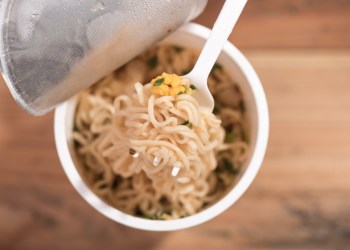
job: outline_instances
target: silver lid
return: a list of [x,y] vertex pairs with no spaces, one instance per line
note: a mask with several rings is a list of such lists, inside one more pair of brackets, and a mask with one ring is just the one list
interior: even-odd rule
[[78,0],[74,1],[58,0],[2,0],[0,4],[0,39],[1,71],[7,85],[15,99],[24,109],[35,115],[41,115],[53,109],[56,105],[72,96],[122,65],[185,23],[194,18],[202,12],[208,0],[136,0]]

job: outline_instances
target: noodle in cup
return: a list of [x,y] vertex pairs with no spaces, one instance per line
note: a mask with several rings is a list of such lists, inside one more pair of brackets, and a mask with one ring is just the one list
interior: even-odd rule
[[[77,168],[79,161],[76,153],[72,136],[73,132],[75,111],[77,104],[76,96],[56,108],[55,115],[55,137],[56,145],[59,157],[64,170],[73,186],[88,203],[98,211],[107,217],[115,221],[130,227],[152,231],[169,231],[182,229],[198,225],[207,221],[222,213],[239,199],[251,184],[261,166],[267,145],[269,124],[267,103],[265,95],[259,79],[253,68],[247,60],[236,47],[229,42],[227,42],[218,60],[225,69],[227,74],[236,81],[243,94],[245,104],[247,124],[247,130],[250,141],[250,149],[248,158],[241,169],[239,174],[235,182],[224,196],[212,205],[193,215],[181,219],[165,220],[151,220],[142,218],[125,213],[108,204],[100,198],[86,185]],[[185,47],[189,47],[197,49],[201,49],[210,33],[210,30],[200,25],[192,23],[184,26],[160,43],[175,44]]]

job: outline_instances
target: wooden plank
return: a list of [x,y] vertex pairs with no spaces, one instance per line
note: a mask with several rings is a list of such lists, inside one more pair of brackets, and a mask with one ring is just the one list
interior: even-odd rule
[[[311,47],[322,48],[350,48],[350,1],[346,0],[282,0],[250,0],[247,5],[230,39],[240,48],[307,48]],[[207,26],[212,27],[213,23],[217,16],[224,0],[209,0],[207,9],[203,15],[199,17],[196,21]]]
[[350,244],[350,202],[348,198],[350,194],[350,117],[349,113],[350,107],[350,50],[311,50],[246,50],[245,53],[256,68],[265,88],[269,103],[271,116],[271,126],[269,146],[264,164],[256,180],[246,194],[232,208],[208,223],[191,229],[168,233],[152,233],[130,229],[113,222],[99,214],[84,201],[70,185],[60,166],[53,141],[52,114],[42,117],[32,117],[20,110],[12,99],[4,84],[0,84],[0,249],[175,249],[309,249],[346,249]]

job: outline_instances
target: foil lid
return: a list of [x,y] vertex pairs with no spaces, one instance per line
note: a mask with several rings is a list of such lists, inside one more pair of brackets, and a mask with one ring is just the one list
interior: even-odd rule
[[140,0],[78,0],[74,1],[60,0],[1,0],[0,5],[0,49],[1,71],[5,81],[12,94],[21,107],[34,115],[42,115],[53,109],[58,104],[66,100],[113,71],[174,31],[183,24],[198,16],[205,7],[207,0],[154,0],[150,1]]

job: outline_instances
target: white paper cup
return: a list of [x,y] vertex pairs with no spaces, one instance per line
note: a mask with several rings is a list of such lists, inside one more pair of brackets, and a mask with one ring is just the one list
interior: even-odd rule
[[[77,99],[73,98],[57,107],[55,114],[55,139],[59,157],[64,170],[73,186],[87,202],[99,212],[111,219],[127,226],[139,229],[154,231],[166,231],[177,230],[186,228],[201,224],[211,219],[220,214],[228,208],[238,200],[251,184],[261,166],[266,149],[268,138],[269,123],[267,101],[260,81],[252,66],[236,47],[229,42],[227,42],[219,59],[219,61],[230,75],[237,81],[243,93],[246,106],[248,121],[251,152],[248,160],[241,170],[241,172],[235,184],[227,194],[213,205],[198,213],[185,218],[172,220],[150,220],[141,218],[127,214],[109,205],[96,196],[89,187],[85,184],[76,167],[78,164],[78,160],[75,154],[72,138],[73,122]],[[195,24],[188,24],[177,31],[164,41],[186,46],[201,49],[210,33],[210,30],[202,26]]]

